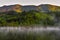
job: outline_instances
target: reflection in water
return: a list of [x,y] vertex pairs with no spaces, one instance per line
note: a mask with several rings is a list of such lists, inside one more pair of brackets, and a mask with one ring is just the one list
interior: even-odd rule
[[0,27],[0,40],[60,40],[60,28],[58,27],[48,27],[46,28],[42,27],[38,28],[38,27],[31,28],[19,27]]

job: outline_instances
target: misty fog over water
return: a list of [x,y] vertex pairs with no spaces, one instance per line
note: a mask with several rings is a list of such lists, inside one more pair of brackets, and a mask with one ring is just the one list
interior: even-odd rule
[[0,27],[0,32],[27,32],[27,33],[31,32],[35,33],[34,32],[38,33],[44,31],[48,32],[55,31],[60,31],[60,28],[58,27],[45,27],[47,28],[43,27],[32,27],[34,28],[30,27]]

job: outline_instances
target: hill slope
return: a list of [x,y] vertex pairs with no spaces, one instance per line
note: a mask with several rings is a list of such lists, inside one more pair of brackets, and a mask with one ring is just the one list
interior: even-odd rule
[[60,6],[58,6],[47,4],[42,4],[37,6],[33,5],[26,5],[24,6],[17,4],[13,5],[5,6],[0,7],[0,12],[4,12],[13,11],[19,12],[26,11],[27,12],[32,10],[44,12],[48,12],[55,11],[59,11],[60,13]]

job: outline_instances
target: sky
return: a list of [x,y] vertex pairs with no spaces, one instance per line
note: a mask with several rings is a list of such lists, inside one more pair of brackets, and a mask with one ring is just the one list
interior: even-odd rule
[[36,5],[45,4],[49,4],[56,5],[60,6],[60,0],[0,0],[0,6],[7,5],[19,4],[22,5]]

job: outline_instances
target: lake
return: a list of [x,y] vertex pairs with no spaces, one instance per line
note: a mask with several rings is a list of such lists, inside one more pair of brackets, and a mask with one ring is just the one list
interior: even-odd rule
[[0,40],[60,40],[60,28],[58,27],[32,27],[34,28],[30,27],[0,27]]

